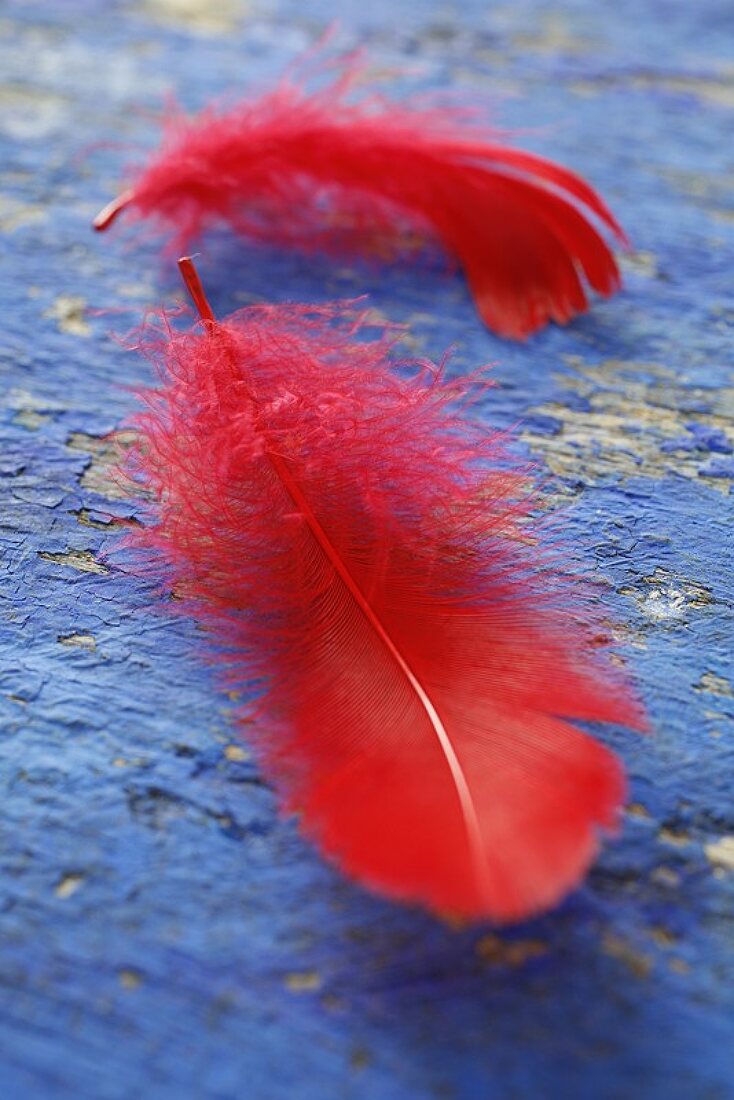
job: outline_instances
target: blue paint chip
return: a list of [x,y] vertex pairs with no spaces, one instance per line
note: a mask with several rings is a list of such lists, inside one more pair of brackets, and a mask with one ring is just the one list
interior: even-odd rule
[[688,437],[677,437],[673,439],[663,441],[660,445],[660,450],[665,453],[688,452],[696,451],[698,448],[695,440]]
[[734,479],[734,457],[712,458],[706,465],[699,468],[698,472],[700,476],[715,478],[730,478]]
[[725,434],[721,429],[708,425],[693,422],[685,425],[686,429],[690,432],[696,447],[699,449],[727,455],[734,453],[734,447]]
[[592,405],[588,398],[570,391],[564,391],[561,397],[560,402],[565,408],[571,411],[588,412],[592,411]]
[[554,436],[560,433],[563,426],[560,420],[549,415],[537,414],[533,414],[524,418],[523,423],[523,428],[537,435]]

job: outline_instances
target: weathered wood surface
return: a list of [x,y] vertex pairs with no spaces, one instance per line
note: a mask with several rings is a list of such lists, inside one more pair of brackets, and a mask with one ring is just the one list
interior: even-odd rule
[[[732,906],[734,875],[732,613],[734,158],[734,11],[729,0],[502,3],[372,0],[367,4],[177,0],[6,0],[0,7],[0,212],[3,317],[0,474],[3,540],[0,697],[3,798],[0,886],[0,1094],[6,1098],[352,1098],[356,1100],[555,1098],[720,1098],[733,1096]],[[504,123],[527,129],[525,143],[586,173],[610,200],[639,250],[626,261],[626,292],[565,330],[553,329],[524,346],[507,345],[481,330],[460,277],[436,271],[371,271],[236,246],[223,235],[207,241],[199,262],[219,311],[262,297],[312,299],[369,292],[376,310],[411,325],[415,346],[436,356],[453,343],[456,369],[496,359],[499,387],[486,402],[489,422],[520,427],[525,447],[549,465],[573,532],[605,584],[654,719],[654,737],[608,736],[629,766],[632,790],[623,838],[607,850],[586,886],[554,913],[512,931],[449,930],[427,917],[370,897],[326,867],[281,820],[233,728],[229,704],[198,660],[196,626],[150,613],[151,588],[103,561],[129,504],[113,496],[103,438],[132,408],[125,386],[145,379],[145,367],[109,340],[109,328],[131,326],[146,306],[178,292],[152,246],[91,237],[88,220],[115,190],[126,150],[155,140],[151,113],[169,87],[191,108],[224,89],[251,87],[272,77],[338,13],[345,47],[362,40],[378,70],[410,66],[413,86],[438,86],[497,100]],[[99,318],[86,310],[121,306],[132,312]]]

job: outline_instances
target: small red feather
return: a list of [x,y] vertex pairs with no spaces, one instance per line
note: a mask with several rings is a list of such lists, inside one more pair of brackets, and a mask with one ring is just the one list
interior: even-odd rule
[[269,94],[229,109],[208,108],[192,119],[176,116],[167,122],[160,152],[131,180],[128,189],[101,212],[93,225],[104,230],[124,207],[140,218],[153,216],[173,234],[176,250],[188,247],[206,225],[222,220],[250,239],[376,254],[388,244],[394,254],[409,239],[437,243],[463,266],[479,312],[486,324],[505,337],[525,338],[552,320],[563,324],[588,308],[586,284],[605,297],[620,288],[620,272],[602,230],[625,246],[625,234],[597,193],[578,175],[544,158],[500,144],[497,133],[477,124],[474,114],[445,106],[426,107],[416,100],[394,101],[372,94],[355,101],[348,96],[360,70],[351,68],[326,87],[311,93],[288,79]]
[[257,687],[258,702],[249,735],[286,808],[299,814],[302,831],[348,874],[382,893],[464,917],[512,920],[552,905],[577,884],[597,851],[599,830],[615,830],[625,790],[622,769],[613,754],[566,719],[599,720],[643,727],[642,713],[623,677],[599,651],[597,618],[574,582],[543,554],[529,526],[525,479],[507,468],[498,437],[489,437],[465,404],[478,383],[448,381],[430,364],[417,371],[389,369],[389,339],[356,339],[357,321],[342,307],[253,307],[218,323],[213,317],[189,259],[181,267],[204,321],[192,331],[146,330],[142,344],[158,363],[161,385],[145,394],[146,409],[134,421],[140,440],[135,475],[153,497],[153,522],[131,537],[165,565],[165,575],[217,639],[229,687]]

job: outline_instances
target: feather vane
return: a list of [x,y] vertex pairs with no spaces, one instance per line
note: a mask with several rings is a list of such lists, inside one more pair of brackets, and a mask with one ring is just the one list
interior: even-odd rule
[[172,236],[176,252],[189,247],[207,225],[223,221],[251,240],[380,256],[416,251],[416,241],[440,246],[449,257],[461,262],[481,317],[489,327],[505,337],[525,338],[552,320],[562,325],[588,308],[587,286],[607,297],[620,287],[620,273],[607,237],[624,247],[626,235],[599,195],[579,175],[549,160],[504,144],[498,133],[479,123],[474,113],[447,105],[427,105],[419,99],[393,101],[373,93],[356,99],[350,94],[362,71],[353,64],[326,86],[312,92],[291,77],[262,97],[227,108],[209,107],[190,119],[177,115],[168,120],[160,150],[143,169],[131,175],[127,189],[95,218],[95,228],[106,229],[124,208],[138,218],[155,218]]
[[600,831],[615,831],[625,788],[621,766],[611,752],[568,720],[607,721],[641,727],[645,721],[629,685],[596,644],[597,617],[558,567],[531,534],[525,478],[506,466],[501,439],[486,432],[470,407],[480,381],[448,381],[438,368],[392,369],[389,335],[368,340],[346,307],[251,307],[220,323],[214,320],[189,261],[181,264],[203,318],[194,331],[147,330],[141,342],[159,366],[159,385],[144,395],[145,409],[137,418],[136,475],[152,496],[152,520],[133,535],[215,636],[228,685],[259,695],[246,732],[287,810],[298,813],[303,833],[347,873],[383,894],[468,918],[517,919],[552,905],[579,882],[598,849]]

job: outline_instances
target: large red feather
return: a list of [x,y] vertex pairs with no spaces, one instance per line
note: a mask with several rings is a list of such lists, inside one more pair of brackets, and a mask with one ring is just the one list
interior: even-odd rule
[[406,243],[406,229],[423,241],[436,241],[462,263],[480,313],[486,324],[504,336],[524,338],[552,320],[562,324],[588,308],[586,284],[602,295],[610,295],[621,286],[618,268],[602,229],[624,246],[625,234],[600,197],[581,177],[549,160],[500,144],[497,134],[477,123],[473,113],[439,106],[427,107],[416,100],[391,101],[373,94],[354,101],[348,94],[359,70],[348,70],[327,87],[312,93],[288,79],[269,94],[228,109],[208,108],[192,119],[176,116],[167,123],[161,150],[142,171],[132,176],[128,189],[96,217],[95,228],[104,230],[124,207],[139,217],[153,216],[173,233],[176,249],[186,248],[207,223],[225,221],[250,238],[304,246],[351,249],[377,255],[390,241],[393,253]]
[[133,537],[165,563],[168,577],[218,639],[230,686],[257,685],[258,705],[248,732],[287,809],[298,812],[303,832],[348,873],[383,893],[468,917],[519,918],[554,903],[578,882],[597,851],[599,830],[614,830],[625,788],[621,766],[609,751],[566,719],[599,720],[642,726],[641,712],[622,676],[599,651],[598,624],[589,604],[531,536],[523,478],[502,468],[501,443],[482,428],[465,405],[473,384],[449,382],[435,369],[391,371],[387,339],[356,339],[354,320],[340,307],[251,307],[220,323],[214,321],[189,261],[181,262],[205,321],[193,331],[149,330],[142,343],[159,364],[160,378],[135,426],[141,437],[136,473],[153,496],[154,521]]

